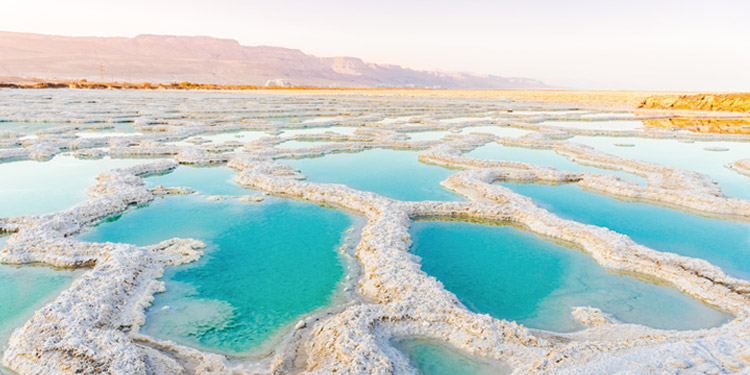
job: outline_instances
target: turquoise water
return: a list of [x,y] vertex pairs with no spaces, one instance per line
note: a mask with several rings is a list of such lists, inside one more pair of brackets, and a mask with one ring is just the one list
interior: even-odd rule
[[469,375],[488,375],[509,374],[511,369],[498,362],[491,363],[465,354],[445,344],[439,342],[411,339],[397,342],[395,346],[406,354],[414,368],[424,375],[454,375],[458,374]]
[[33,161],[19,161],[7,163],[0,163],[0,217],[6,217],[26,215],[37,215],[54,212],[68,208],[79,202],[85,201],[88,197],[85,193],[86,188],[96,183],[95,177],[102,172],[111,169],[131,166],[146,162],[144,160],[130,159],[111,159],[87,160],[77,159],[71,156],[60,155],[55,157],[51,160],[43,162]]
[[234,354],[257,350],[304,315],[333,302],[335,290],[344,273],[344,268],[336,250],[342,239],[342,234],[351,224],[350,218],[342,212],[307,203],[271,198],[261,203],[245,203],[234,200],[211,202],[194,196],[163,198],[144,208],[129,212],[115,221],[101,224],[88,233],[79,236],[79,240],[125,242],[143,246],[175,237],[199,239],[207,244],[206,254],[197,262],[186,266],[170,267],[165,271],[166,292],[157,295],[152,307],[148,309],[146,325],[142,329],[146,334],[213,351]]
[[523,162],[541,165],[550,166],[563,171],[576,172],[586,172],[611,175],[643,185],[646,185],[646,180],[642,177],[627,173],[608,169],[598,168],[582,165],[569,160],[564,156],[558,154],[552,150],[524,148],[520,147],[508,147],[500,145],[496,143],[490,143],[465,154],[464,156],[493,160]]
[[605,196],[585,191],[573,184],[560,185],[502,184],[518,193],[532,198],[542,207],[564,218],[588,224],[606,227],[610,229],[630,236],[634,241],[657,250],[671,252],[687,256],[705,259],[734,276],[750,279],[750,224],[721,220],[711,219],[649,204],[624,202]]
[[[44,267],[27,265],[23,266],[4,265],[0,264],[0,349],[4,349],[10,336],[15,329],[22,325],[32,316],[35,311],[51,301],[65,289],[69,287],[73,280],[84,271],[55,270]],[[0,238],[0,249],[4,239]]]
[[318,158],[281,161],[299,170],[308,177],[308,181],[317,182],[345,184],[354,189],[369,191],[377,193],[387,197],[407,201],[433,200],[442,201],[460,200],[460,198],[440,186],[440,182],[455,172],[444,168],[420,163],[417,158],[419,152],[379,149],[374,149],[353,154],[349,153],[333,154]]
[[578,306],[590,306],[599,308],[625,322],[642,324],[656,328],[693,329],[719,325],[726,320],[726,316],[670,288],[650,284],[628,277],[606,272],[589,257],[577,251],[539,238],[530,233],[508,226],[491,226],[462,222],[423,221],[414,223],[412,230],[412,252],[422,258],[422,269],[442,282],[447,290],[453,292],[469,309],[498,318],[516,321],[530,327],[562,332],[572,331],[583,327],[571,317],[572,308]]
[[0,122],[0,131],[8,131],[20,133],[26,135],[32,134],[38,130],[43,130],[65,125],[66,124],[60,123],[44,123],[22,122]]
[[[730,142],[698,142],[688,143],[672,140],[647,139],[631,137],[573,137],[570,142],[582,143],[605,152],[625,158],[648,161],[667,166],[681,168],[696,171],[707,175],[717,182],[724,192],[728,195],[744,199],[750,199],[750,177],[741,175],[724,167],[725,165],[744,158],[750,158],[750,143]],[[623,143],[632,145],[635,147],[618,147],[614,145]],[[727,151],[710,151],[705,148],[716,148],[727,149]]]
[[207,195],[222,195],[239,196],[253,194],[253,190],[248,190],[243,188],[234,182],[235,171],[225,167],[200,167],[180,166],[171,172],[162,175],[152,176],[145,179],[146,186],[152,188],[159,185],[166,187],[189,187],[194,189],[198,192]]

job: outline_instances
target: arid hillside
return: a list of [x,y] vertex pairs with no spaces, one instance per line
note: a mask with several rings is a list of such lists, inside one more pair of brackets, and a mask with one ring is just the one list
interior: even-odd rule
[[178,36],[140,35],[134,38],[116,37],[73,37],[7,32],[0,32],[0,76],[64,80],[115,81],[168,83],[185,81],[222,84],[263,85],[270,81],[279,86],[362,87],[492,88],[533,89],[546,87],[543,83],[532,79],[413,70],[394,65],[369,63],[353,57],[318,57],[306,54],[299,50],[265,46],[244,46],[233,40],[199,36]]

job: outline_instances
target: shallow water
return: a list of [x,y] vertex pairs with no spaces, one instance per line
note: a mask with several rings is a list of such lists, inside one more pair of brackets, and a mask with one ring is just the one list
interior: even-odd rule
[[142,135],[142,133],[123,133],[119,132],[97,131],[85,131],[76,133],[76,136],[80,138],[89,138],[112,137],[120,137],[133,136]]
[[147,162],[141,159],[114,159],[106,158],[95,160],[88,160],[78,159],[71,156],[59,155],[48,161],[43,162],[33,161],[19,161],[0,164],[0,217],[6,217],[26,215],[37,215],[54,212],[68,208],[89,198],[85,193],[86,188],[96,183],[95,177],[106,170],[131,166]]
[[539,124],[542,125],[561,128],[576,129],[614,130],[638,130],[644,128],[643,122],[634,120],[623,120],[601,121],[592,121],[598,118],[592,116],[590,121],[581,121],[575,120],[567,121],[557,120],[545,121]]
[[457,124],[472,123],[486,121],[491,120],[491,118],[489,117],[457,117],[455,118],[443,119],[439,121],[443,123],[453,124]]
[[244,143],[249,142],[265,137],[269,136],[269,134],[262,131],[246,130],[240,131],[224,132],[213,134],[201,134],[200,137],[208,140],[212,143],[221,143],[229,141],[233,141],[240,142]]
[[332,144],[329,142],[305,141],[290,140],[292,141],[286,141],[279,144],[274,147],[288,149],[301,149],[317,147],[326,146]]
[[48,129],[66,125],[62,123],[45,123],[23,122],[0,122],[0,131],[7,131],[19,133],[26,135],[32,134],[38,130]]
[[[103,125],[108,126],[108,128],[99,130],[88,129],[79,131],[77,134],[80,137],[92,137],[115,136],[138,135],[143,133],[136,130],[132,125],[132,123],[96,123],[92,124],[84,124],[89,125],[99,124]],[[82,124],[77,124],[80,126],[85,126]],[[71,125],[77,125],[75,124],[68,124]]]
[[408,339],[395,343],[396,348],[404,352],[409,359],[413,367],[417,369],[422,375],[454,375],[458,374],[469,375],[491,375],[508,374],[511,372],[509,368],[500,363],[496,362],[492,363],[463,353],[454,348],[439,342],[413,339]]
[[425,131],[421,132],[413,132],[403,133],[408,136],[410,141],[422,141],[435,140],[439,140],[443,138],[449,134],[452,134],[448,131]]
[[750,280],[750,224],[724,220],[711,219],[649,204],[623,202],[607,196],[585,191],[573,184],[559,185],[502,184],[518,193],[532,198],[542,207],[564,218],[604,227],[629,236],[638,243],[660,251],[665,251],[687,256],[705,259],[732,275]]
[[648,184],[645,178],[625,172],[587,166],[576,163],[557,153],[553,150],[537,149],[517,147],[509,147],[494,143],[490,143],[475,149],[464,156],[493,160],[523,162],[546,166],[550,166],[563,171],[576,172],[586,172],[611,175],[643,185]]
[[607,272],[586,255],[577,251],[539,238],[530,233],[508,226],[491,226],[462,222],[423,221],[414,223],[411,231],[413,243],[412,252],[422,258],[422,269],[442,282],[447,290],[452,292],[471,310],[502,319],[514,320],[530,327],[562,332],[577,330],[583,327],[570,316],[575,306],[590,306],[599,308],[625,322],[642,324],[656,328],[691,329],[716,326],[727,320],[726,316],[675,290]]
[[461,129],[460,134],[481,133],[487,133],[492,134],[499,137],[504,137],[515,138],[523,136],[534,132],[534,131],[506,126],[472,126]]
[[209,195],[219,195],[240,196],[253,194],[254,191],[243,188],[234,182],[234,177],[237,172],[227,167],[192,167],[183,165],[169,173],[147,177],[145,180],[146,186],[150,188],[160,185],[164,187],[189,187],[202,194]]
[[257,350],[304,315],[333,302],[334,292],[344,273],[344,266],[335,249],[341,243],[344,230],[352,224],[350,218],[342,212],[302,202],[270,198],[261,203],[245,203],[234,200],[211,202],[195,196],[163,198],[146,207],[125,214],[116,221],[101,224],[88,233],[79,236],[79,240],[125,242],[140,245],[152,244],[175,237],[199,239],[207,244],[206,254],[197,262],[186,266],[169,267],[165,272],[166,292],[157,295],[152,307],[148,308],[146,325],[141,329],[147,334],[212,351],[233,354]]
[[330,127],[306,128],[298,129],[294,129],[282,130],[281,136],[309,135],[316,134],[335,133],[341,135],[355,135],[355,131],[358,127],[338,126],[334,126]]
[[[20,266],[0,264],[0,351],[4,350],[8,340],[13,331],[24,324],[33,314],[37,310],[51,301],[70,285],[74,279],[85,271],[54,270],[50,268],[30,265]],[[0,238],[0,249],[4,243],[7,238]]]
[[354,189],[374,192],[391,198],[408,201],[432,200],[443,201],[459,200],[462,199],[440,186],[440,182],[455,172],[444,168],[420,163],[417,158],[419,152],[381,149],[374,149],[352,154],[350,153],[332,154],[318,158],[280,161],[302,171],[309,181],[317,182],[345,184]]
[[[701,142],[687,143],[676,140],[664,140],[629,137],[574,137],[570,141],[584,144],[605,152],[621,157],[652,162],[666,166],[686,169],[696,171],[708,175],[717,182],[724,192],[728,195],[744,199],[750,199],[750,177],[741,175],[724,167],[727,164],[745,158],[750,158],[750,143],[730,142]],[[728,149],[728,151],[710,151],[705,148],[715,148]],[[614,144],[631,144],[635,147],[619,147]]]

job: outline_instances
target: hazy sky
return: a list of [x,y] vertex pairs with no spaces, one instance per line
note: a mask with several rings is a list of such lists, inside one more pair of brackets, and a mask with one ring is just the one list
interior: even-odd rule
[[418,69],[456,71],[536,78],[553,85],[575,88],[750,91],[750,0],[649,0],[613,0],[421,1],[395,0],[361,1],[318,0],[308,1],[274,0],[257,1],[227,0],[0,0],[0,30],[72,35],[133,36],[141,34],[206,35],[236,39],[247,45],[269,45],[295,48],[319,56],[355,56],[371,62],[390,63]]

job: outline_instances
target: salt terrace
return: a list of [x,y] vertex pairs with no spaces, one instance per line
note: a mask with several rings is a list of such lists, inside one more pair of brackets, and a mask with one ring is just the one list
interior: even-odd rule
[[[706,133],[674,128],[640,126],[639,121],[686,116],[683,112],[594,108],[459,96],[390,96],[385,93],[256,92],[44,91],[0,91],[0,122],[0,146],[0,179],[13,179],[2,168],[29,160],[44,161],[71,156],[84,161],[107,158],[135,160],[132,164],[100,173],[86,190],[87,199],[61,211],[41,215],[7,216],[0,205],[0,230],[7,234],[0,255],[3,265],[39,265],[82,270],[69,287],[30,316],[9,338],[1,363],[11,370],[26,374],[74,372],[134,374],[219,373],[411,374],[418,371],[396,343],[414,339],[439,341],[478,360],[495,362],[498,370],[516,373],[602,373],[616,370],[643,373],[717,373],[750,371],[750,281],[730,275],[708,261],[650,249],[615,231],[562,218],[497,182],[558,184],[565,183],[620,200],[643,202],[727,222],[750,223],[750,201],[727,195],[708,175],[647,161],[622,158],[570,140],[574,137],[598,136],[694,142],[723,141],[750,150],[750,135]],[[200,260],[205,243],[189,238],[177,238],[145,246],[106,242],[83,242],[77,238],[95,225],[169,195],[199,194],[190,186],[146,185],[144,178],[191,166],[233,169],[233,181],[246,188],[245,194],[199,196],[211,200],[236,199],[250,205],[277,198],[304,201],[338,209],[363,219],[352,244],[338,250],[352,261],[341,301],[302,316],[261,356],[233,356],[147,335],[141,330],[154,295],[164,290],[163,269]],[[510,225],[583,253],[608,271],[676,290],[731,317],[716,327],[683,330],[659,329],[622,321],[597,307],[578,306],[569,313],[584,329],[566,333],[534,329],[470,309],[440,281],[421,270],[420,259],[410,253],[412,222],[426,218]],[[440,184],[456,199],[408,200],[307,177],[290,162],[334,154],[365,152],[374,149],[413,151],[420,163],[450,171]],[[567,171],[521,161],[491,160],[467,156],[473,149],[493,143],[514,148],[550,150],[578,164],[603,170]],[[750,166],[748,156],[725,166],[746,179]],[[644,180],[643,185],[610,172],[622,172]],[[700,112],[693,118],[738,117]],[[409,137],[424,132],[445,132],[429,137]],[[516,136],[504,136],[502,129],[514,129]],[[292,147],[276,147],[290,141],[302,142]]]

